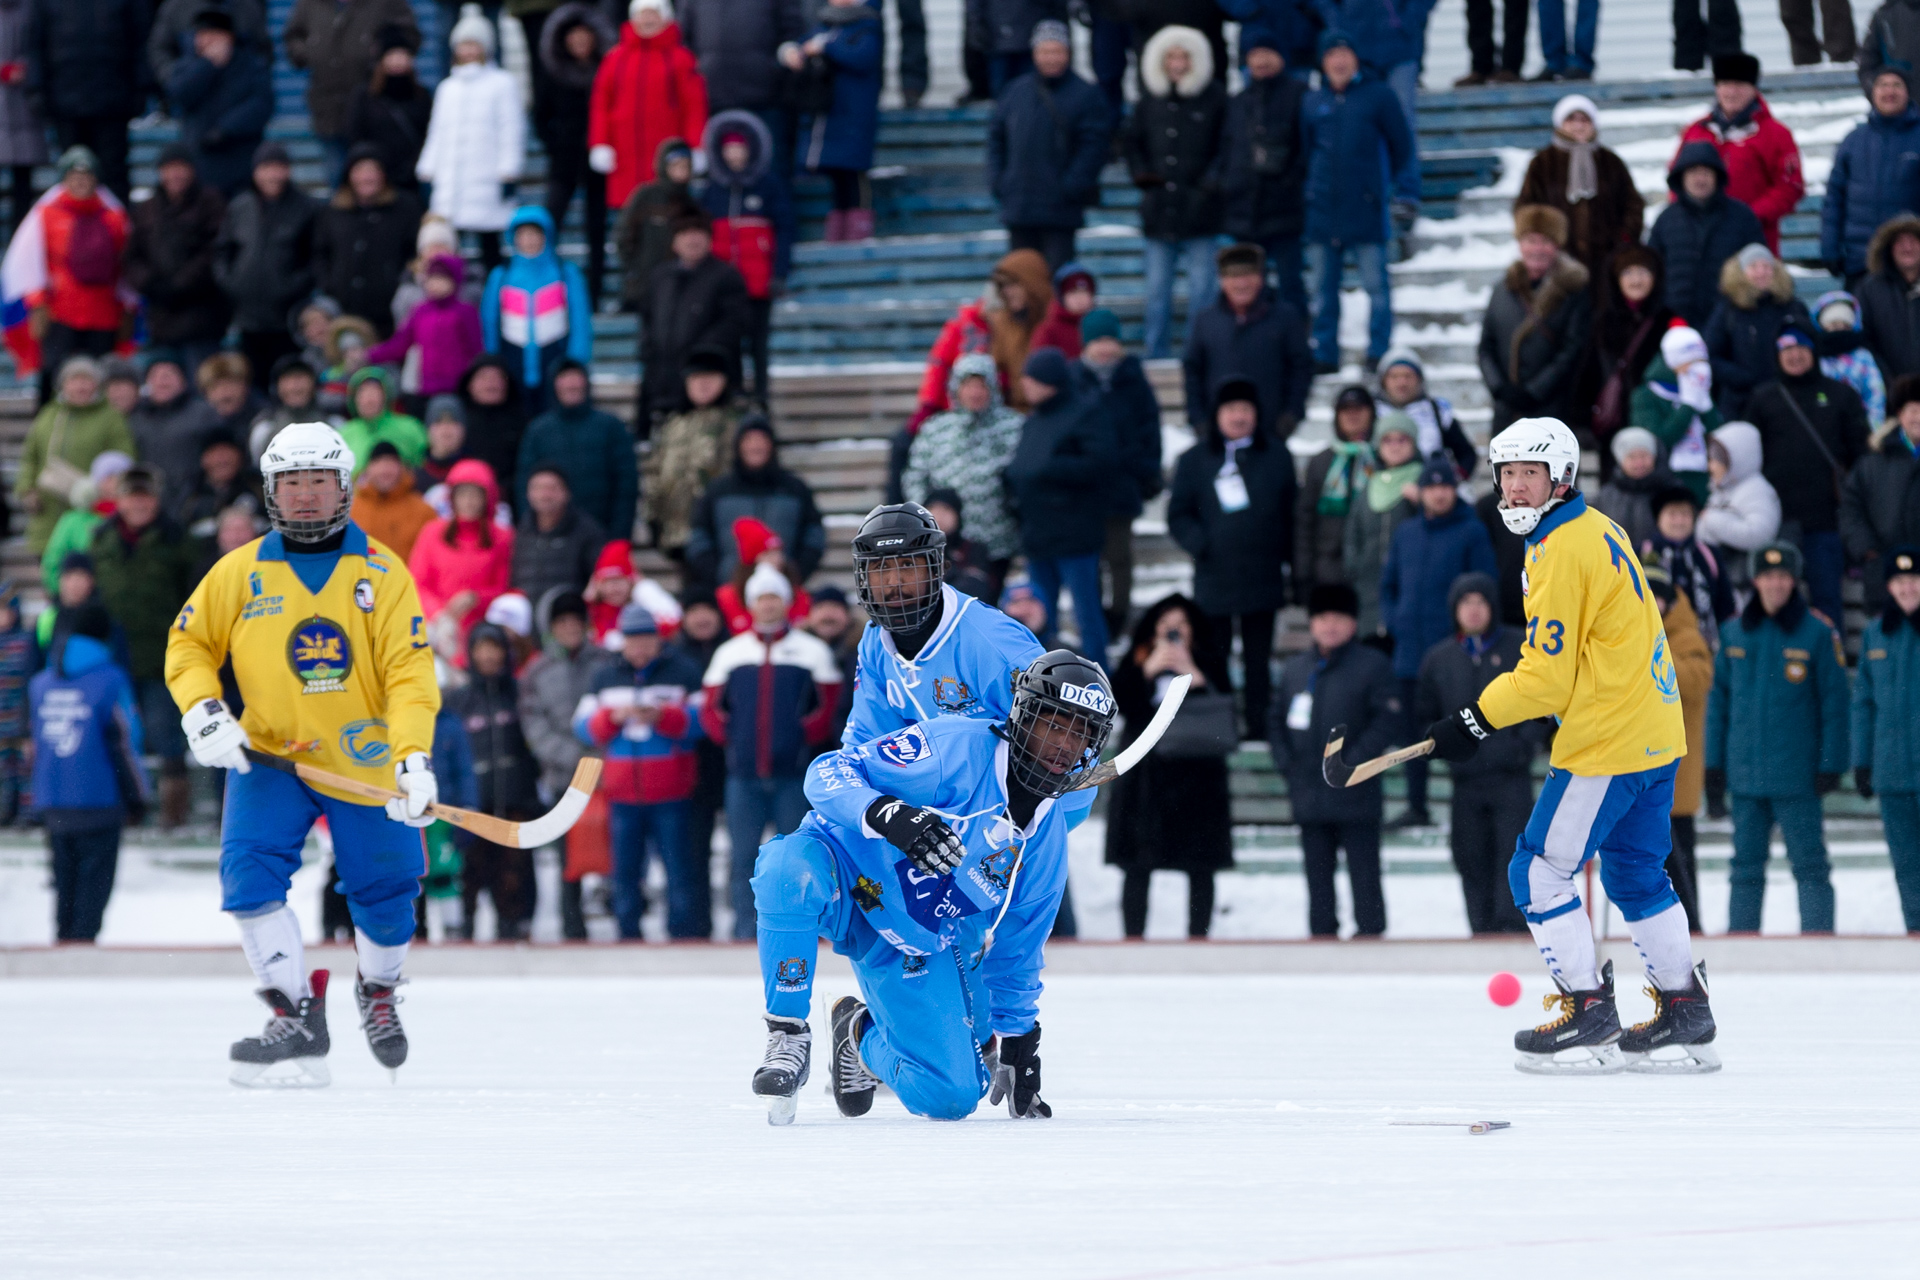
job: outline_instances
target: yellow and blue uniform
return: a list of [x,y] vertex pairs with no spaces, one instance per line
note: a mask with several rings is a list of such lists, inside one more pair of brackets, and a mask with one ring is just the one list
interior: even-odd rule
[[[220,668],[230,658],[245,708],[240,721],[255,749],[391,789],[395,762],[417,752],[430,753],[439,698],[417,592],[403,561],[351,523],[338,550],[321,553],[292,552],[277,531],[223,556],[193,592],[170,633],[166,663],[167,685],[182,711],[221,694]],[[258,766],[247,774],[229,773],[222,839],[223,909],[243,915],[283,900],[314,820],[328,817],[341,884],[357,926],[382,945],[398,945],[413,934],[412,905],[426,864],[420,832],[387,819],[384,809]]]
[[1514,854],[1509,877],[1517,905],[1537,925],[1581,907],[1572,877],[1597,853],[1602,853],[1602,881],[1629,923],[1657,914],[1678,902],[1663,867],[1671,845],[1670,818],[1674,773],[1687,747],[1677,679],[1660,614],[1627,534],[1576,494],[1544,516],[1528,538],[1522,586],[1526,622],[1520,662],[1484,689],[1477,706],[1486,723],[1497,729],[1547,715],[1559,721],[1548,778]]

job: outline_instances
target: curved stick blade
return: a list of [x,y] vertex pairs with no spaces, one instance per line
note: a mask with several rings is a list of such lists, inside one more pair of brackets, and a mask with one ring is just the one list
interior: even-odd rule
[[1347,730],[1345,725],[1339,725],[1332,729],[1323,752],[1323,778],[1328,786],[1338,789],[1347,786],[1354,769],[1343,762],[1341,755]]

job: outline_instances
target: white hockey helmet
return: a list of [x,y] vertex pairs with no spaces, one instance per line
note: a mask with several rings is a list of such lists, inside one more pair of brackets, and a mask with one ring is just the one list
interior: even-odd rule
[[[1580,459],[1579,443],[1570,428],[1555,418],[1527,418],[1516,421],[1490,441],[1488,457],[1497,486],[1503,464],[1522,462],[1545,463],[1553,487],[1571,486],[1576,482]],[[1563,502],[1564,498],[1554,492],[1542,506],[1526,508],[1509,508],[1503,496],[1498,509],[1504,524],[1512,532],[1523,536],[1532,532],[1546,513]]]
[[[301,542],[319,542],[342,530],[348,521],[350,506],[350,484],[356,457],[337,430],[323,422],[292,423],[282,428],[271,440],[260,461],[266,510],[271,526],[283,536]],[[283,514],[275,498],[278,477],[304,471],[333,471],[337,474],[341,497],[332,515],[324,520],[293,520]]]

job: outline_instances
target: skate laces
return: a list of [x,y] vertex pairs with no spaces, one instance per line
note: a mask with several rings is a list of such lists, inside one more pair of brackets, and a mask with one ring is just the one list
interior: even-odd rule
[[275,1045],[307,1033],[304,1023],[297,1017],[275,1013],[267,1022],[260,1036],[256,1038],[263,1045]]
[[837,1048],[837,1061],[840,1091],[844,1093],[856,1093],[877,1088],[878,1080],[865,1065],[859,1053],[857,1038],[854,1031],[858,1018],[865,1015],[864,1006],[850,1023],[846,1034]]
[[1557,1018],[1536,1028],[1540,1032],[1549,1031],[1564,1025],[1572,1019],[1577,1011],[1578,1002],[1571,992],[1554,992],[1544,996],[1542,1002],[1543,1009],[1551,1011],[1557,1003],[1562,1011]]
[[805,1061],[806,1053],[804,1046],[810,1046],[810,1030],[770,1026],[768,1043],[762,1067],[776,1067],[789,1069],[797,1072]]
[[1641,1032],[1655,1027],[1665,1015],[1668,1006],[1667,995],[1655,985],[1649,984],[1642,991],[1652,999],[1654,1006],[1654,1015],[1651,1019],[1633,1025],[1630,1030],[1634,1032]]
[[392,985],[362,984],[359,989],[362,1005],[362,1027],[372,1041],[384,1039],[401,1032],[396,1007],[402,1000],[397,994],[398,983]]

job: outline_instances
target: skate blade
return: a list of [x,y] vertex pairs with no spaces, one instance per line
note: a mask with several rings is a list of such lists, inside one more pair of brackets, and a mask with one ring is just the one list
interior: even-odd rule
[[1708,1074],[1720,1071],[1723,1065],[1715,1048],[1712,1044],[1668,1046],[1682,1051],[1679,1057],[1656,1057],[1651,1054],[1624,1053],[1625,1071],[1654,1075]]
[[785,1126],[793,1124],[797,1111],[797,1096],[771,1096],[767,1098],[767,1122],[773,1126]]
[[[324,1058],[300,1058],[273,1064],[233,1063],[229,1081],[238,1087],[272,1089],[321,1088],[331,1084],[330,1072]],[[275,1071],[275,1067],[292,1069]]]
[[1521,1073],[1550,1076],[1576,1076],[1614,1074],[1625,1070],[1625,1064],[1617,1044],[1609,1043],[1595,1046],[1582,1046],[1562,1051],[1569,1054],[1585,1053],[1586,1056],[1559,1057],[1552,1054],[1518,1053],[1514,1065]]

